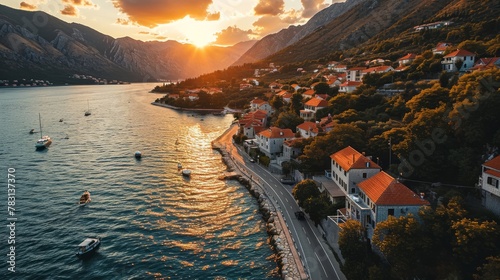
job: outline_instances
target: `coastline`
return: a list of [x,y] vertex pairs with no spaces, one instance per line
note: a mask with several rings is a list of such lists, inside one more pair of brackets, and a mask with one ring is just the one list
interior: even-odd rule
[[[278,268],[282,278],[286,280],[297,279],[308,279],[298,253],[292,243],[294,242],[289,233],[281,213],[277,211],[271,200],[267,196],[263,188],[256,182],[252,180],[239,169],[235,157],[231,154],[233,145],[232,141],[228,143],[227,138],[232,139],[236,125],[232,124],[226,131],[212,142],[212,149],[217,150],[222,155],[222,160],[227,167],[227,171],[220,179],[227,180],[236,180],[246,188],[252,196],[256,198],[259,204],[259,209],[265,222],[270,243],[277,257]],[[225,138],[225,142],[221,139]]]
[[203,109],[189,108],[185,108],[177,107],[161,103],[156,102],[152,102],[151,104],[157,106],[163,107],[179,111],[195,112],[204,114],[213,113],[221,113],[225,110],[223,109]]

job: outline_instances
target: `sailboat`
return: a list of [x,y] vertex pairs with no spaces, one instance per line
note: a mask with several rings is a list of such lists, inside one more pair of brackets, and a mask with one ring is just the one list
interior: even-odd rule
[[88,103],[88,109],[86,110],[84,115],[87,116],[91,115],[89,104],[89,101]]
[[39,116],[40,134],[40,139],[38,140],[37,141],[35,145],[36,149],[44,149],[49,147],[52,142],[51,138],[48,136],[41,136],[43,135],[42,133],[41,116],[39,112]]

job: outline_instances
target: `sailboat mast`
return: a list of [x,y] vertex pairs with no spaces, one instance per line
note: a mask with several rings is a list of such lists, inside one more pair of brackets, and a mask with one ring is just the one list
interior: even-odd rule
[[40,138],[42,138],[42,129],[41,120],[41,116],[39,112],[39,119],[40,133]]

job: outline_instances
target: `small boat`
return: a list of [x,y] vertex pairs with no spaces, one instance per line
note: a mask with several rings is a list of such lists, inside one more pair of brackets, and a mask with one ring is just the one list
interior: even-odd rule
[[88,103],[88,108],[85,112],[84,115],[87,116],[91,115],[89,104],[89,101]]
[[80,258],[84,258],[89,256],[91,255],[98,250],[101,244],[101,239],[98,235],[97,237],[91,237],[87,238],[82,242],[78,245],[78,249],[76,253],[76,256]]
[[42,136],[42,132],[41,117],[39,113],[40,134],[40,139],[36,142],[35,146],[37,150],[41,150],[49,147],[52,142],[51,138],[48,136]]
[[63,121],[62,117],[59,121],[59,122],[63,122]]
[[177,164],[178,170],[180,170],[182,169],[182,164],[180,162]]
[[90,191],[89,193],[86,189],[80,198],[78,203],[80,206],[84,206],[91,202]]
[[33,130],[32,128],[29,132],[29,134],[34,134],[35,132],[34,128]]
[[182,175],[188,177],[190,177],[191,173],[191,170],[187,169],[183,169],[182,171]]
[[178,139],[177,138],[175,144],[178,145],[180,143]]
[[141,159],[142,155],[143,154],[139,151],[136,151],[134,155],[136,159]]

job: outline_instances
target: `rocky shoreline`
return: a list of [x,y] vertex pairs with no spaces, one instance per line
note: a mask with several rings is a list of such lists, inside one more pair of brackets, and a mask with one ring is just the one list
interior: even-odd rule
[[289,231],[282,222],[281,214],[276,212],[275,208],[270,200],[255,182],[250,181],[248,178],[243,176],[233,161],[224,144],[216,140],[212,142],[212,148],[220,152],[222,156],[223,161],[227,167],[227,173],[220,179],[225,179],[236,180],[248,189],[248,190],[258,201],[260,211],[266,223],[267,232],[269,236],[270,243],[277,256],[277,260],[278,266],[282,279],[288,280],[297,279],[308,279],[299,273],[299,268],[293,255],[285,231]]

